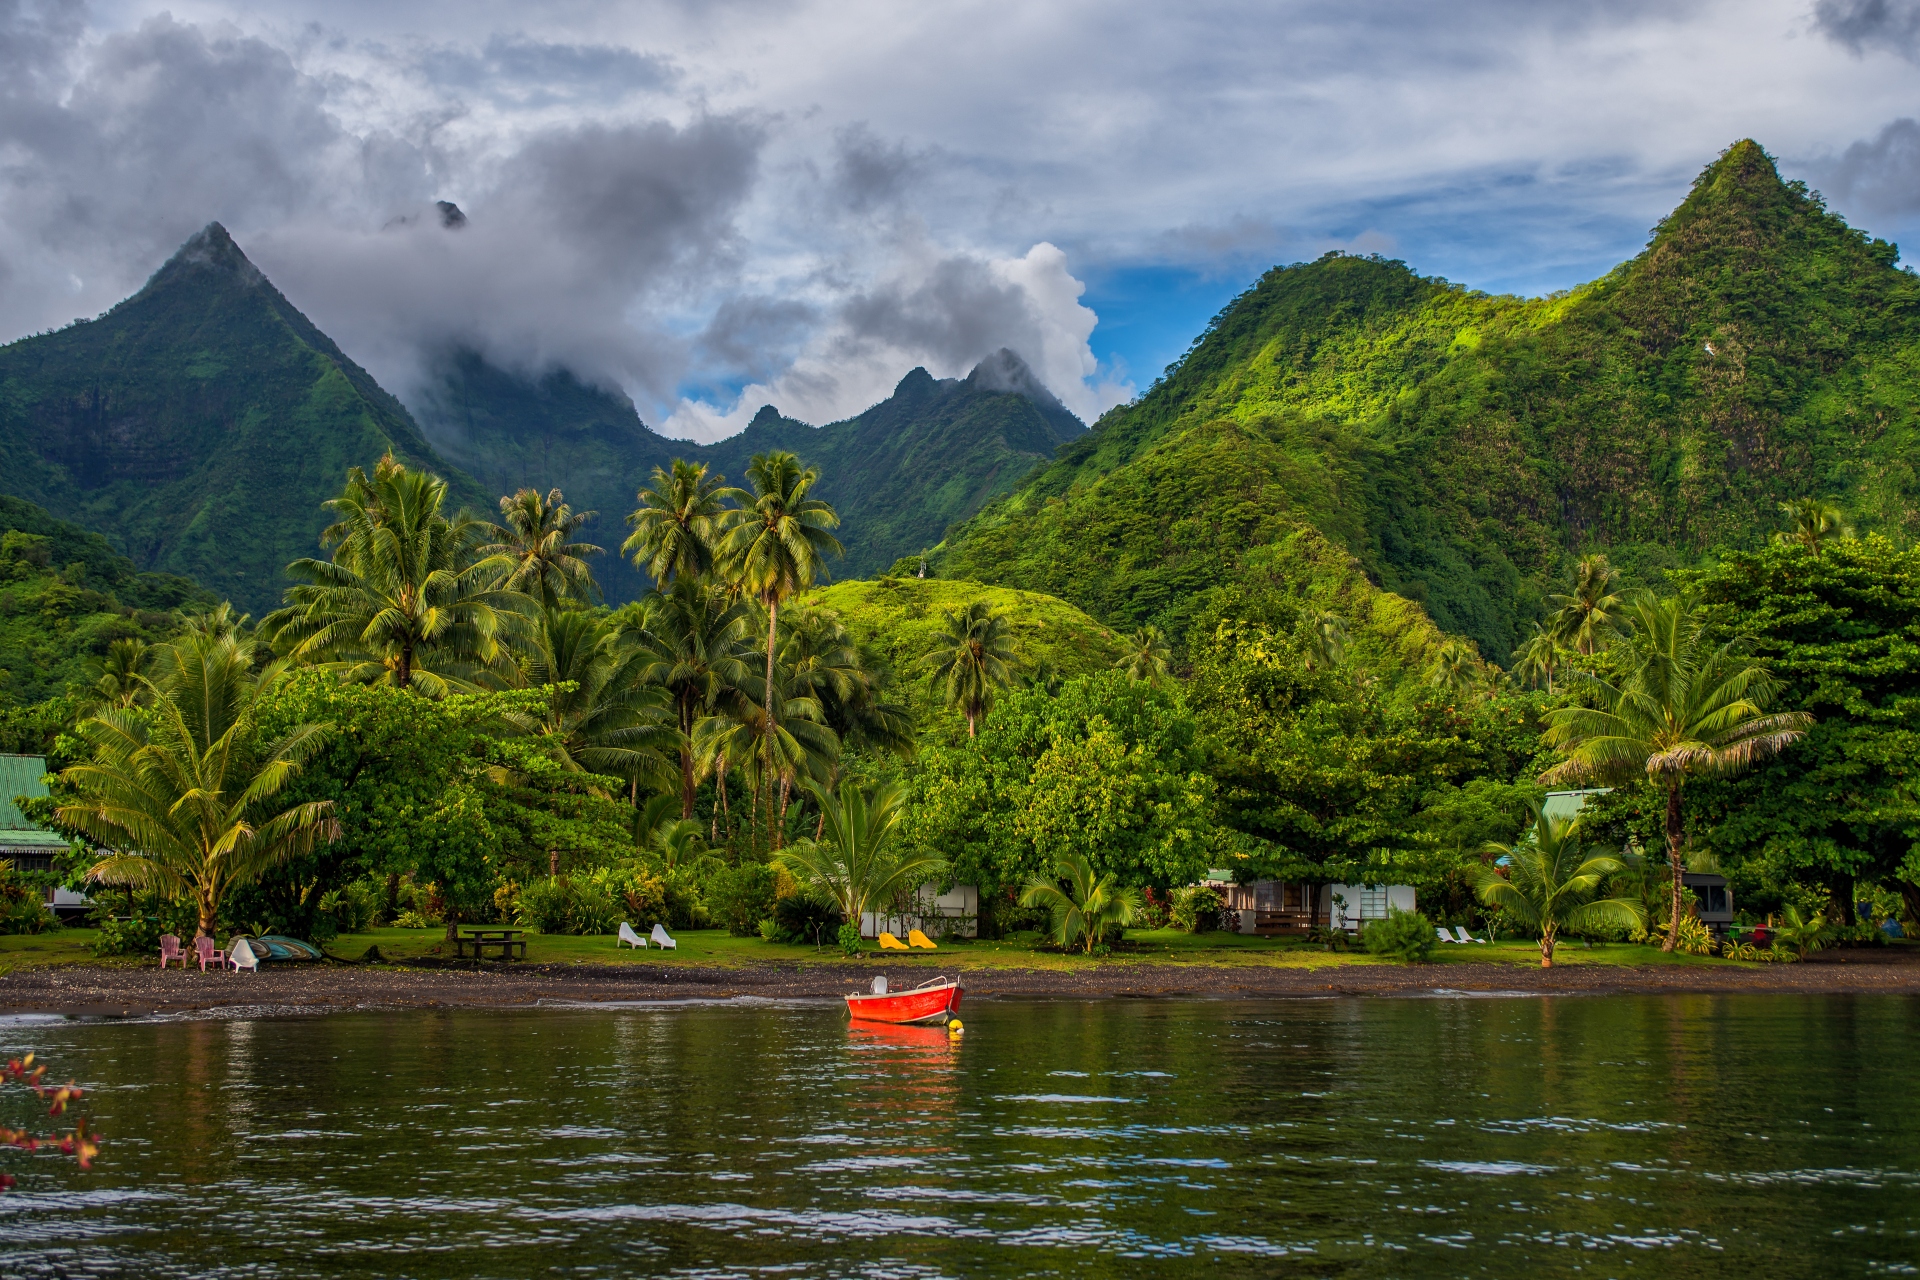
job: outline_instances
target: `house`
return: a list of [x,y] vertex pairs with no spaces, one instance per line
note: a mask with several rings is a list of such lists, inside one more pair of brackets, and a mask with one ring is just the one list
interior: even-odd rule
[[862,938],[877,938],[882,931],[901,937],[917,927],[935,939],[949,932],[968,938],[976,937],[979,911],[979,897],[977,887],[971,884],[956,885],[943,893],[935,883],[929,882],[917,888],[911,901],[900,911],[892,914],[871,912],[863,913],[860,922]]
[[[19,871],[53,871],[55,857],[66,852],[70,843],[61,836],[37,827],[18,810],[14,797],[40,798],[49,795],[43,780],[47,768],[43,757],[0,754],[0,860],[9,861]],[[63,917],[81,914],[87,907],[86,897],[63,888],[50,888],[45,895],[48,908]]]
[[1241,884],[1233,883],[1229,871],[1213,870],[1203,882],[1222,894],[1226,928],[1244,934],[1267,936],[1302,934],[1317,926],[1357,931],[1369,920],[1385,918],[1390,912],[1415,910],[1415,890],[1410,886],[1315,884],[1264,880]]

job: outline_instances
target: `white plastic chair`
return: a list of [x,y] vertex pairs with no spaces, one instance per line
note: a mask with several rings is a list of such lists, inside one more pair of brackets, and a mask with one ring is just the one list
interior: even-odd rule
[[1435,928],[1438,942],[1451,944],[1456,941],[1448,932],[1446,928],[1437,926]]
[[673,950],[677,948],[677,942],[668,935],[661,924],[657,923],[652,928],[650,935],[651,942],[663,949]]
[[227,951],[227,962],[236,971],[244,969],[257,973],[258,967],[258,958],[246,938],[231,940]]
[[647,941],[635,932],[628,923],[622,922],[619,927],[616,945],[616,950],[621,944],[626,944],[638,949],[647,949]]
[[1463,926],[1454,926],[1455,936],[1454,941],[1461,944],[1486,944],[1485,940],[1476,938],[1469,934]]

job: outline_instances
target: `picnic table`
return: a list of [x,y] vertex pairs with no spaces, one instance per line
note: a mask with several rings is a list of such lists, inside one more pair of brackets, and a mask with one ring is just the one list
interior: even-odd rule
[[488,948],[498,949],[500,959],[525,958],[526,942],[523,929],[478,929],[456,934],[456,944],[458,956],[465,958],[467,945],[471,944],[475,958],[486,958],[486,952]]

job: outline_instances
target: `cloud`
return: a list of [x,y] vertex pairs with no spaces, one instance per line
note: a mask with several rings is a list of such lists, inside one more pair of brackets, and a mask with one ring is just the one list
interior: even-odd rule
[[1899,218],[1920,213],[1920,124],[1911,118],[1899,118],[1884,126],[1873,139],[1856,141],[1834,160],[1805,162],[1801,166],[1834,208],[1856,215]]
[[1830,39],[1858,55],[1875,49],[1892,52],[1912,60],[1920,60],[1920,3],[1915,0],[1816,0],[1813,11],[1815,27]]

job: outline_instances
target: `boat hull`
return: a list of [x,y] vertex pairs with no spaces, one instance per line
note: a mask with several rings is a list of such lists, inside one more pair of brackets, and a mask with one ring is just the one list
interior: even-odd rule
[[962,994],[961,986],[956,982],[940,986],[885,994],[850,994],[846,997],[851,1017],[857,1020],[893,1023],[912,1023],[944,1021],[958,1010]]

